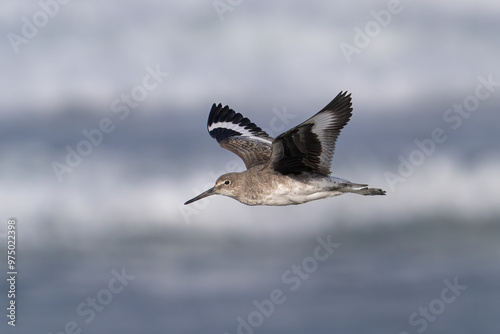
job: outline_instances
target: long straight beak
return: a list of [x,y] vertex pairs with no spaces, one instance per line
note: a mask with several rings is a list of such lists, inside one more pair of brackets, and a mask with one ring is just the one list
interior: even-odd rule
[[194,202],[204,198],[215,194],[215,187],[213,187],[195,197],[185,202],[184,205],[186,205]]

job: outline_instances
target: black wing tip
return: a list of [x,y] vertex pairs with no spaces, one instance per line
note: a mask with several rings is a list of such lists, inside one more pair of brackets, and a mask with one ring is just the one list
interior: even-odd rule
[[[213,124],[219,122],[229,122],[238,125],[251,132],[253,135],[265,138],[271,138],[266,132],[241,114],[236,112],[227,105],[223,106],[220,102],[219,104],[213,103],[207,122],[207,129]],[[219,142],[230,137],[241,135],[242,134],[234,130],[222,128],[218,128],[208,132],[209,134]]]
[[352,94],[347,91],[341,91],[338,95],[319,112],[321,112],[329,110],[330,111],[336,110],[338,112],[351,114],[353,109],[352,106],[352,100],[351,95]]
[[351,94],[346,91],[341,91],[336,97],[321,110],[318,114],[324,112],[328,112],[335,113],[339,119],[340,123],[336,126],[338,130],[341,130],[350,120],[352,116],[352,111],[353,113]]
[[231,119],[236,114],[235,111],[228,106],[222,106],[222,103],[216,104],[214,102],[211,108],[207,122],[207,127],[208,127],[212,124],[219,121],[223,122],[227,120],[227,119]]
[[351,97],[351,92],[350,94],[347,90],[345,91],[340,91],[334,99],[334,100],[338,98],[346,99],[350,102],[352,98]]

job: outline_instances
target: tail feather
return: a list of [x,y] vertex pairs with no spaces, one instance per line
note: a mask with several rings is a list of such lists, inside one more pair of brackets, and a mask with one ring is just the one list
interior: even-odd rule
[[382,195],[386,195],[386,191],[382,189],[378,188],[368,188],[368,184],[362,184],[350,183],[345,186],[345,187],[340,190],[344,192],[349,192],[367,196]]
[[376,195],[385,195],[386,193],[387,192],[382,189],[378,188],[362,188],[362,189],[354,191],[356,193],[363,195],[367,195],[371,196]]

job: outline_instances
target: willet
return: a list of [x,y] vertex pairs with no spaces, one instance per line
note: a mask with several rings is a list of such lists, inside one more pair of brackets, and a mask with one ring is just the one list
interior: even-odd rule
[[354,193],[364,195],[385,195],[385,191],[377,188],[370,188],[365,184],[353,183],[347,180],[331,176],[330,167],[337,139],[342,129],[347,123],[352,115],[351,98],[347,92],[340,92],[328,105],[315,115],[299,125],[274,138],[243,116],[226,106],[213,104],[207,123],[209,134],[224,148],[238,155],[245,163],[247,170],[240,172],[227,173],[218,178],[213,187],[184,203],[188,204],[214,194],[228,196],[248,205],[264,205],[277,206],[299,204],[319,199],[336,196],[346,193]]

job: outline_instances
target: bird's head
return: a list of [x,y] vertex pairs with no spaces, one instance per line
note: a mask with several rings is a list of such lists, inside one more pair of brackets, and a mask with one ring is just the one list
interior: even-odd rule
[[228,173],[219,177],[216,182],[214,187],[211,188],[184,203],[186,205],[192,203],[196,201],[212,195],[222,195],[232,197],[238,186],[237,177],[235,176],[239,173]]

